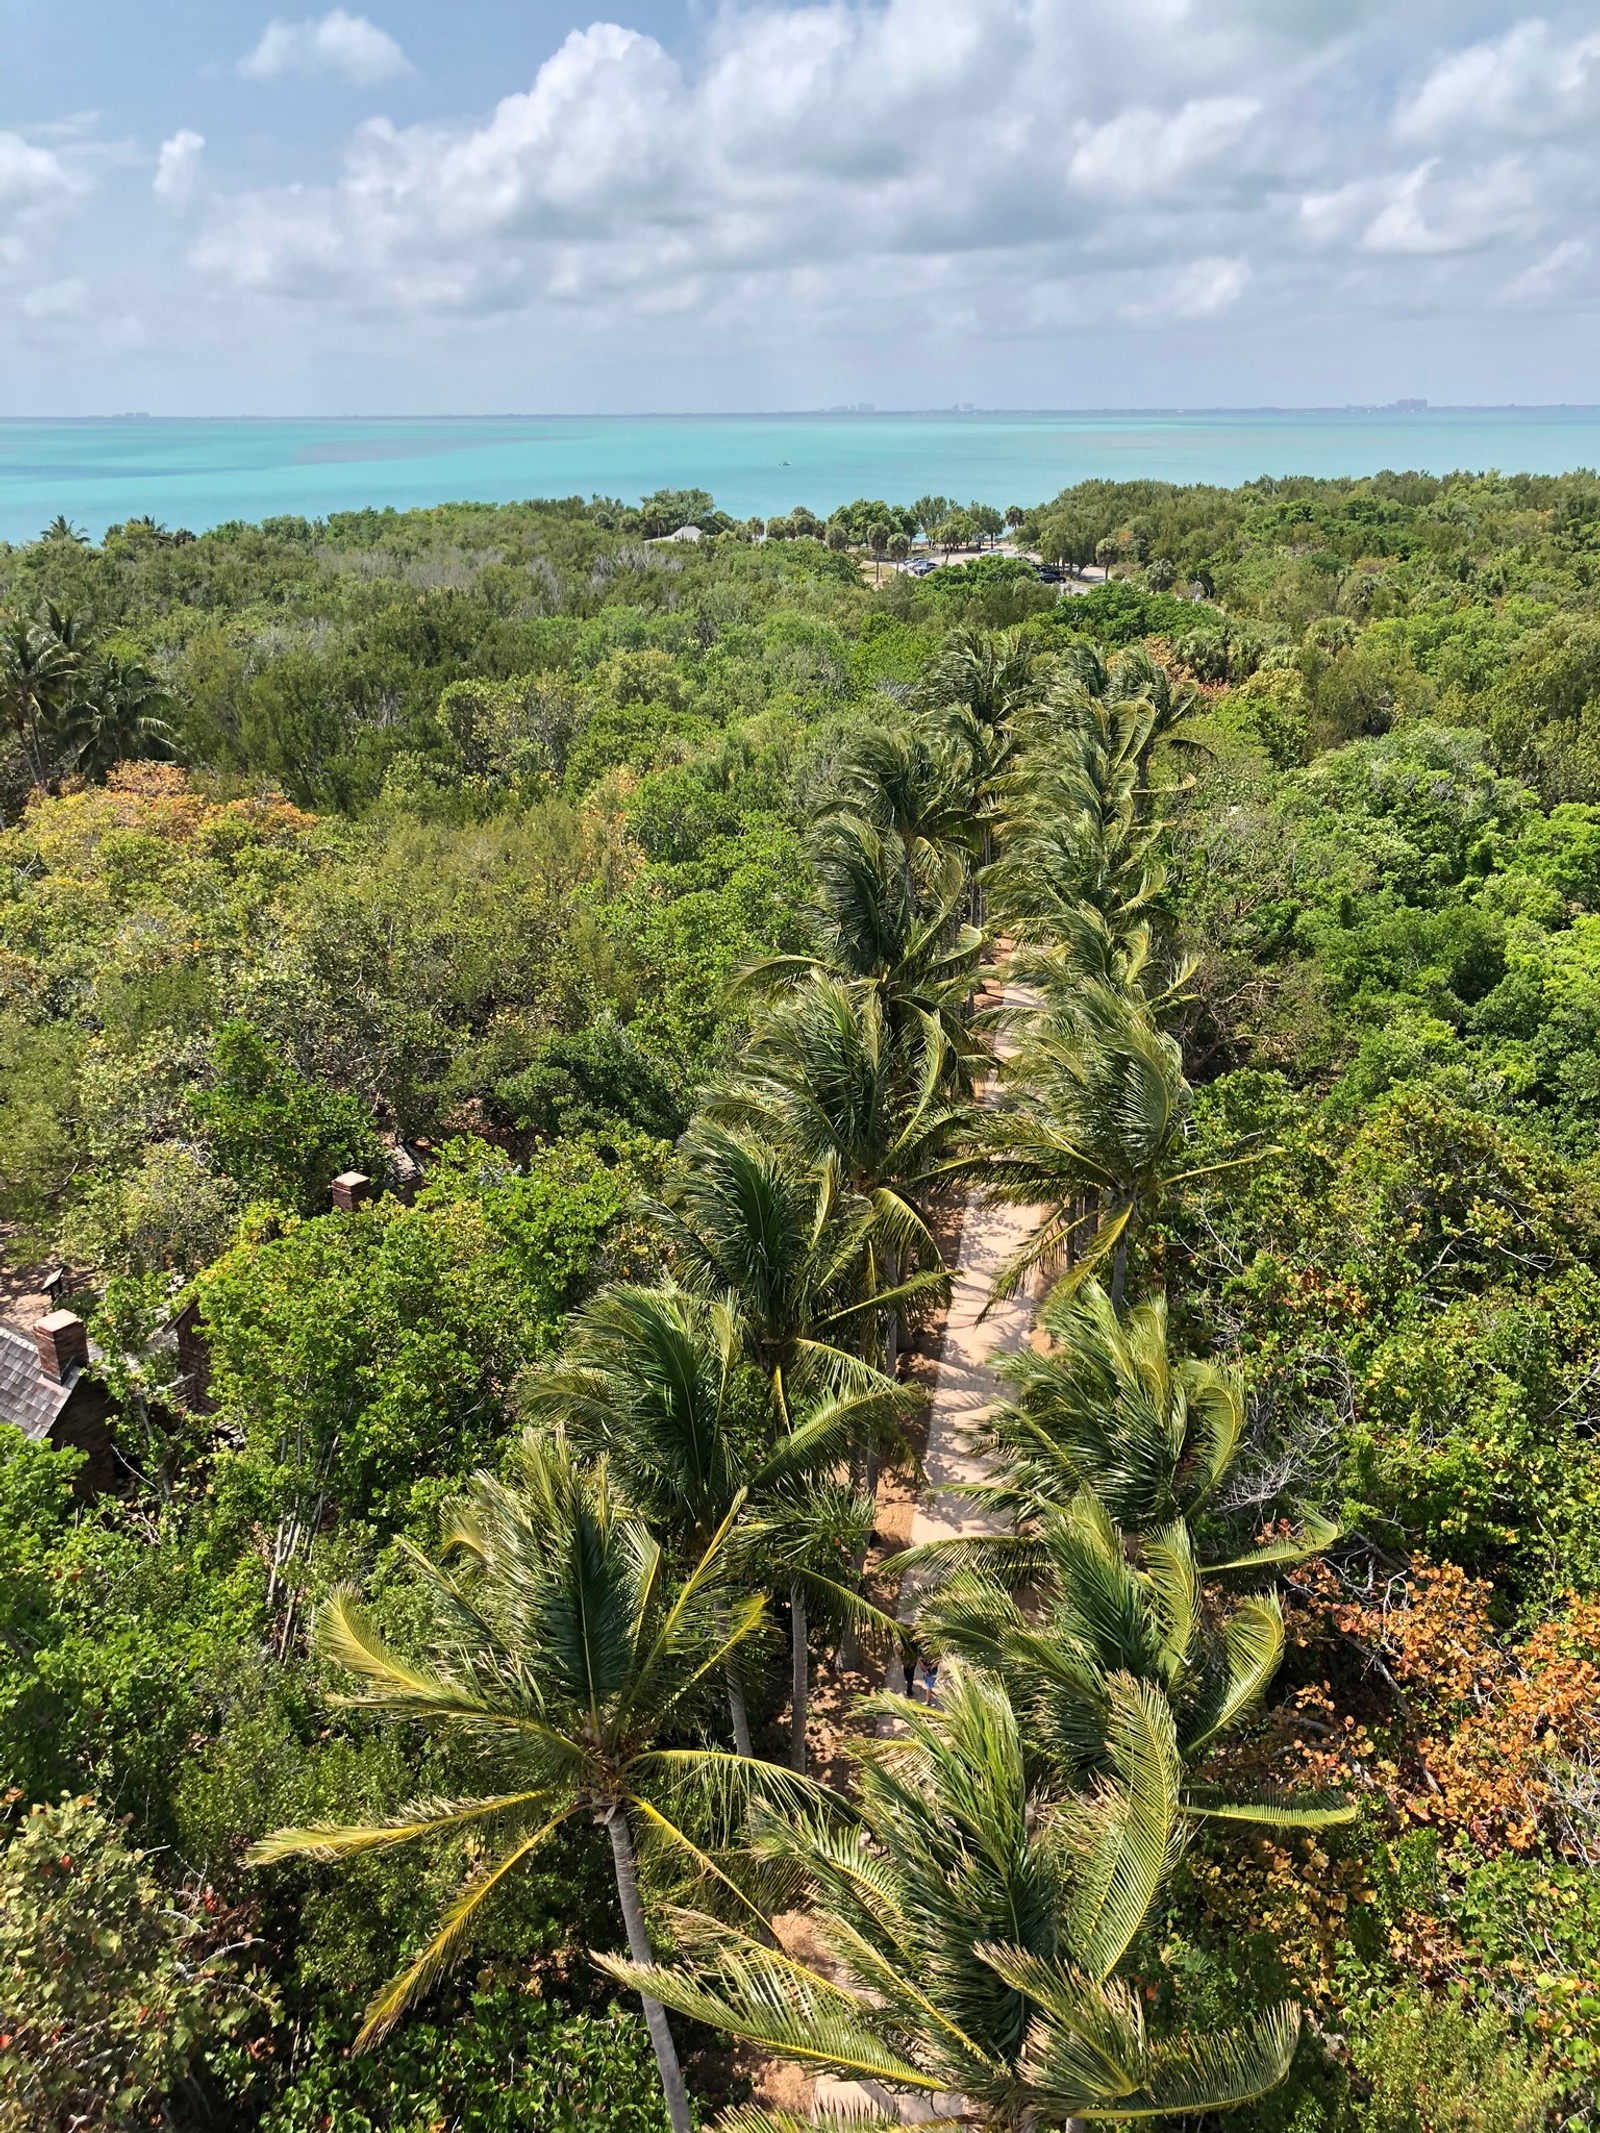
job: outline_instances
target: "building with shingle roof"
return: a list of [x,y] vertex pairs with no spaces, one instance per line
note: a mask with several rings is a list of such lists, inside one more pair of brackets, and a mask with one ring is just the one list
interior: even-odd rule
[[105,1387],[90,1374],[91,1350],[84,1324],[71,1312],[57,1309],[28,1330],[0,1321],[0,1421],[20,1429],[27,1438],[56,1450],[77,1449],[86,1455],[75,1484],[80,1494],[98,1494],[114,1485],[117,1471],[111,1432],[111,1402]]

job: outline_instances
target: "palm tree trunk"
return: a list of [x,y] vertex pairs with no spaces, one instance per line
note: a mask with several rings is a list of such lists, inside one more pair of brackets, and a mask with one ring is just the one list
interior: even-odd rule
[[[640,1893],[631,1834],[622,1805],[614,1803],[605,1819],[612,1846],[616,1883],[631,1955],[635,1963],[648,1964],[653,1960]],[[665,2008],[651,1996],[641,1993],[640,1998],[655,2052],[663,2092],[674,2133],[693,2133],[690,2109],[676,2049]]]
[[[753,1754],[744,1689],[737,1653],[731,1653],[725,1663],[725,1677],[736,1750],[742,1756],[752,1758]],[[727,1608],[718,1601],[712,1610],[718,1636],[725,1639],[729,1634]]]
[[[900,1348],[901,1324],[899,1305],[894,1305],[885,1314],[884,1343],[884,1373],[892,1380],[897,1378]],[[875,1505],[880,1471],[880,1462],[876,1438],[869,1437],[863,1451],[863,1491]],[[843,1631],[837,1661],[840,1671],[854,1671],[860,1664],[860,1653],[853,1623],[847,1622]],[[885,1286],[890,1290],[897,1288],[901,1279],[898,1253],[891,1247],[885,1247]],[[857,1591],[861,1589],[869,1543],[865,1541],[852,1552],[852,1584]],[[855,1457],[852,1451],[852,1485],[855,1479]]]
[[809,1688],[808,1626],[803,1592],[798,1580],[791,1583],[792,1659],[791,1766],[803,1775],[807,1767],[807,1724]]
[[745,1758],[754,1756],[743,1684],[736,1661],[730,1659],[725,1670],[731,1719],[737,1752]]
[[1130,1239],[1129,1230],[1125,1227],[1114,1249],[1110,1300],[1114,1310],[1120,1313],[1125,1300],[1127,1265]]

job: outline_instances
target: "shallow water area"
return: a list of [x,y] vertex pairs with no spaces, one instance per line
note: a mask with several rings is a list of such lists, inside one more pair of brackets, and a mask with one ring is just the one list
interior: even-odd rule
[[1358,475],[1389,469],[1561,472],[1600,465],[1600,408],[1392,409],[671,416],[286,419],[0,419],[0,539],[28,540],[60,512],[98,538],[107,526],[140,514],[197,532],[224,521],[294,513],[312,518],[360,508],[604,494],[632,501],[654,489],[699,486],[735,516],[773,515],[803,503],[820,513],[860,495],[907,503],[926,492],[999,505],[1035,503],[1076,480],[1152,478],[1231,485],[1267,474]]

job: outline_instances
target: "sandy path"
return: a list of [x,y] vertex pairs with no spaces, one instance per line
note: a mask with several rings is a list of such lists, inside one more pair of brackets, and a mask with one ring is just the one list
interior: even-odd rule
[[[997,1358],[1022,1348],[1033,1324],[1034,1299],[1027,1289],[1005,1302],[991,1302],[994,1279],[1037,1223],[1041,1209],[1000,1205],[973,1197],[966,1207],[930,1406],[924,1468],[926,1484],[912,1517],[911,1546],[963,1535],[1003,1530],[1004,1520],[950,1491],[987,1475],[988,1463],[970,1443],[974,1426],[1004,1395],[993,1366]],[[896,2097],[874,2083],[845,2082],[824,2074],[815,2083],[815,2108],[863,2113],[876,2109],[889,2123],[918,2124],[956,2106],[960,2099]],[[916,1610],[917,1586],[914,1572],[903,1583],[898,1615],[909,1622]],[[1003,997],[1007,1007],[1023,1005],[1033,997],[1020,987],[1008,986]],[[893,1661],[886,1686],[903,1693],[906,1681],[898,1661]]]
[[[993,1366],[996,1359],[1023,1347],[1033,1324],[1034,1299],[1029,1288],[1002,1302],[991,1301],[994,1281],[1040,1220],[1042,1209],[1004,1205],[973,1197],[966,1206],[931,1398],[924,1468],[926,1484],[913,1515],[910,1546],[1003,1528],[1004,1520],[950,1491],[986,1477],[989,1463],[972,1448],[973,1428],[1004,1395]],[[1036,1003],[1037,996],[1027,988],[1008,983],[1001,1004],[1010,1010]],[[902,1620],[911,1620],[919,1593],[914,1575],[905,1581],[898,1611]],[[1003,1033],[997,1048],[1003,1058],[1013,1049]],[[992,1102],[996,1086],[991,1082],[982,1100]]]

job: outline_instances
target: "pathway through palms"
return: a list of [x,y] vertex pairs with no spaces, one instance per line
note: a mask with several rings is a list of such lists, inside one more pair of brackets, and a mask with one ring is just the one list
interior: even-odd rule
[[[927,1483],[913,1516],[910,1545],[917,1548],[941,1540],[1003,1529],[1001,1516],[954,1492],[990,1477],[989,1461],[974,1445],[974,1432],[983,1415],[1006,1395],[993,1367],[995,1358],[1023,1347],[1032,1325],[1033,1305],[1024,1291],[996,1301],[993,1290],[1002,1270],[1012,1263],[1045,1212],[971,1195],[965,1209],[929,1412],[924,1468]],[[1002,993],[1001,1009],[1011,1014],[1034,1004],[1035,994],[1012,981]],[[914,1576],[906,1580],[899,1609],[901,1620],[911,1621],[919,1594]],[[1002,1059],[1010,1053],[1011,1040],[1002,1033],[997,1046]]]

